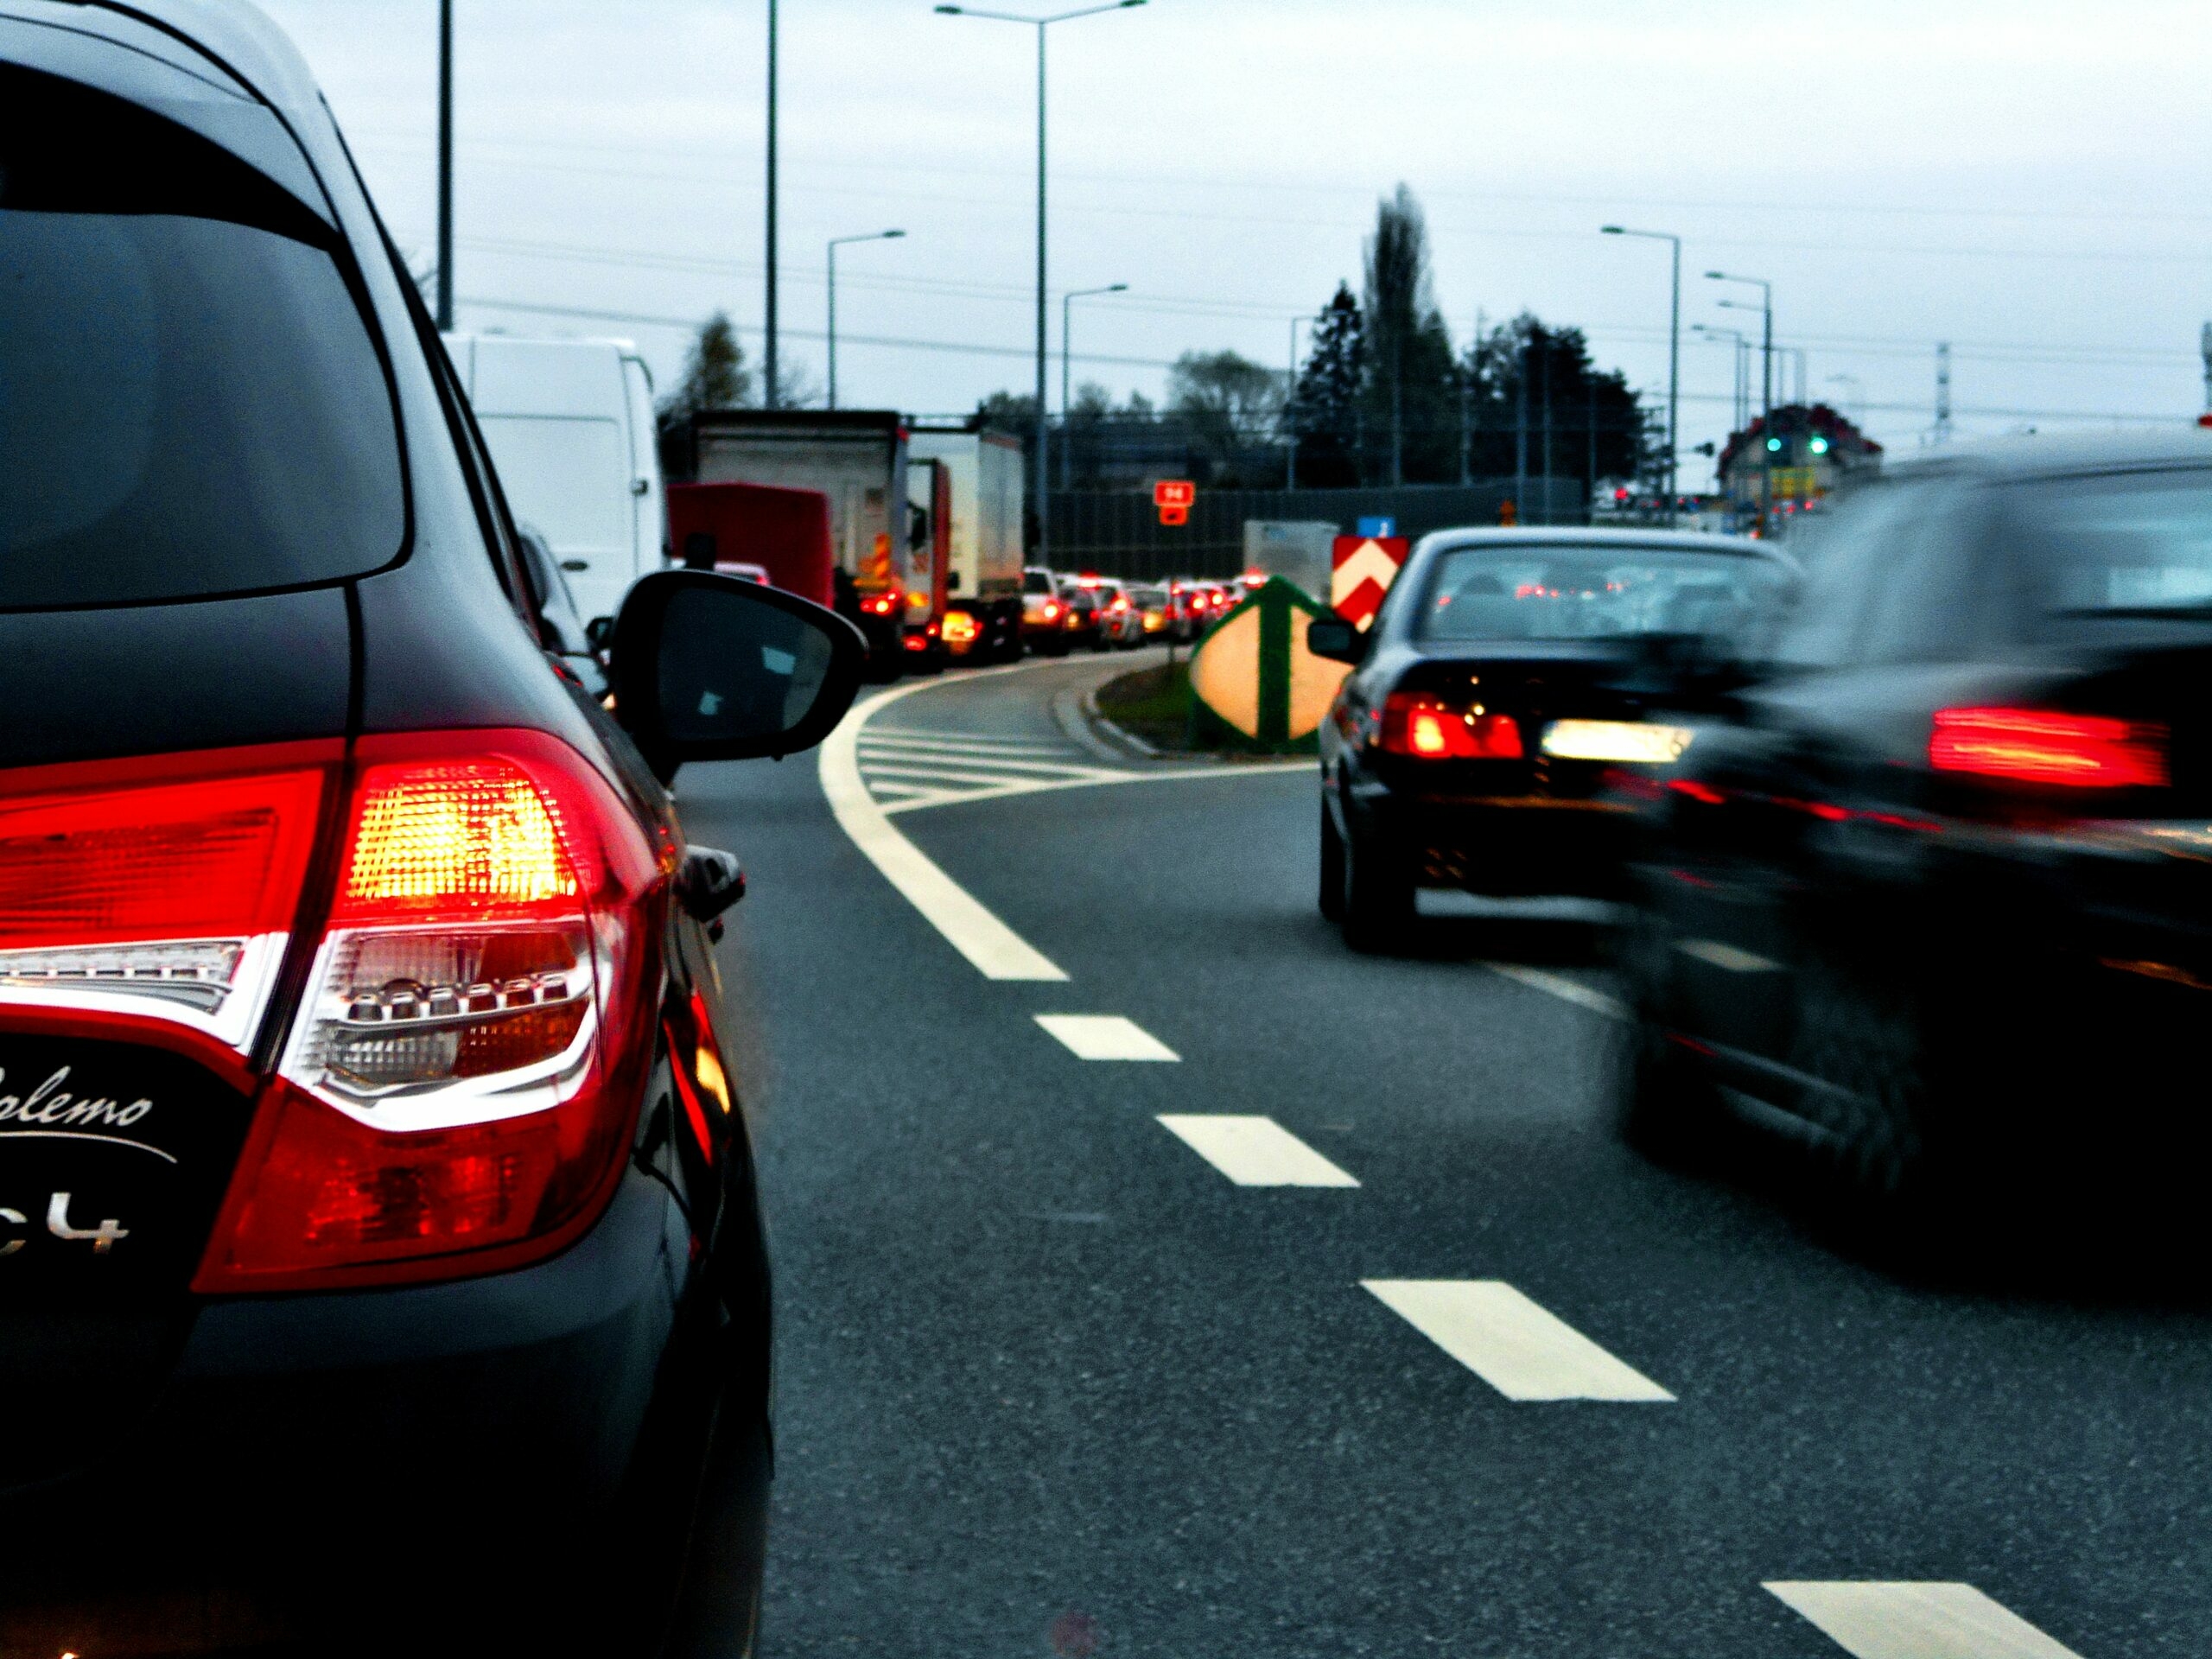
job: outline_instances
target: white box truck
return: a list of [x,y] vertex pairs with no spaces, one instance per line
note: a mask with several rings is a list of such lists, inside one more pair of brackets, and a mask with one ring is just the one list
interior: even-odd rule
[[829,497],[833,555],[837,567],[849,581],[857,613],[848,611],[868,640],[872,664],[880,676],[903,672],[907,630],[925,630],[931,619],[933,586],[927,530],[910,512],[906,427],[895,411],[702,410],[692,417],[694,477],[699,483],[747,483],[816,490]]
[[586,620],[614,614],[632,582],[666,561],[665,505],[656,437],[653,388],[648,368],[632,344],[617,340],[556,340],[457,334],[444,336],[448,349],[483,433],[512,514],[539,533],[560,564],[580,613]]
[[910,432],[909,454],[913,460],[938,461],[945,467],[950,484],[950,546],[944,638],[949,653],[978,661],[1013,661],[1021,656],[1022,583],[1025,537],[1025,469],[1020,440],[972,424],[915,428]]

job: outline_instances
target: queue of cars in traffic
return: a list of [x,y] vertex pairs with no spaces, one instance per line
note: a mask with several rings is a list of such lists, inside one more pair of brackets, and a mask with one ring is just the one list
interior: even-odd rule
[[1165,582],[1130,583],[1094,573],[1058,573],[1033,566],[1024,572],[1022,639],[1030,650],[1043,655],[1065,655],[1077,645],[1096,652],[1132,648],[1150,643],[1192,643],[1242,596],[1242,582],[1179,577]]
[[1392,950],[1408,938],[1419,889],[1599,896],[1621,905],[1612,961],[1626,1020],[1617,1079],[1622,1132],[1656,1156],[1702,1156],[1746,1128],[1795,1147],[1851,1219],[1892,1243],[2002,1208],[2039,1226],[2194,1168],[2207,1137],[2183,1084],[2212,986],[2212,733],[2203,717],[2212,658],[2212,432],[2183,429],[2166,437],[2030,438],[1915,460],[1859,488],[1783,553],[1756,541],[1631,531],[1444,531],[1418,545],[1369,630],[1329,616],[1310,625],[1309,648],[1351,668],[1321,732],[1320,907],[1360,950]]

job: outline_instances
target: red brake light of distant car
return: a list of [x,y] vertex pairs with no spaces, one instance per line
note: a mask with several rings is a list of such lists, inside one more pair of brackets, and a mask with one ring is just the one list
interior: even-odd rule
[[1488,713],[1480,705],[1454,706],[1435,697],[1399,691],[1386,698],[1380,732],[1380,747],[1386,753],[1425,759],[1521,759],[1524,753],[1518,725],[1511,716]]
[[1929,750],[1930,766],[1938,771],[1975,774],[2031,784],[2094,788],[2162,787],[2170,782],[2165,728],[2118,719],[2004,708],[1961,708],[1936,712]]
[[244,1059],[269,1006],[302,895],[327,778],[342,752],[336,743],[291,745],[135,761],[45,767],[8,775],[0,800],[0,1023],[21,1008],[43,1030],[94,1025],[193,1053],[242,1087],[248,1082]]
[[878,615],[890,615],[897,607],[897,599],[892,594],[881,594],[865,601],[864,608],[870,613]]
[[1048,601],[1042,608],[1041,613],[1044,620],[1049,622],[1055,620],[1060,615],[1062,607],[1057,601]]
[[605,780],[570,749],[537,733],[495,732],[363,741],[334,899],[276,1075],[267,1089],[194,1284],[202,1292],[255,1291],[429,1277],[516,1265],[559,1249],[588,1225],[619,1179],[652,1043],[661,871],[645,837]]

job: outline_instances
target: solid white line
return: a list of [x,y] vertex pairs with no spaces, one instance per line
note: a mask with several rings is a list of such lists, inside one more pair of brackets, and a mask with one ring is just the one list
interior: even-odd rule
[[1676,948],[1684,954],[1717,968],[1734,973],[1759,973],[1778,971],[1781,964],[1770,959],[1739,949],[1722,942],[1705,939],[1684,939],[1676,941]]
[[887,762],[862,755],[859,763],[864,778],[920,778],[953,783],[992,785],[1009,783],[1057,782],[1067,778],[1065,769],[1051,778],[1037,779],[999,770],[976,770],[941,763],[910,764]]
[[1082,1060],[1097,1061],[1178,1062],[1181,1057],[1130,1020],[1119,1015],[1037,1014],[1036,1022]]
[[1067,974],[1020,937],[947,874],[891,823],[883,808],[873,799],[857,766],[857,738],[869,717],[887,705],[928,687],[929,681],[883,689],[852,709],[820,747],[817,773],[835,817],[855,846],[943,937],[986,976],[995,981],[1065,982]]
[[1296,762],[1287,766],[1274,764],[1202,767],[1185,770],[1162,769],[1109,773],[1088,778],[1016,783],[963,793],[944,800],[899,804],[886,810],[899,812],[930,806],[963,804],[1042,791],[1105,785],[1198,780],[1317,769],[1314,762]]
[[[918,728],[894,725],[880,728],[868,734],[870,741],[912,741],[971,746],[1027,747],[1060,747],[1058,740],[1049,736],[1025,738],[979,733]],[[928,689],[918,684],[911,689]]]
[[2078,1656],[1969,1584],[1949,1582],[1776,1582],[1763,1586],[1858,1659],[2081,1659]]
[[1157,1120],[1238,1186],[1357,1187],[1359,1181],[1266,1116],[1223,1115],[1160,1115]]
[[863,749],[898,750],[911,753],[1014,760],[1053,756],[1080,757],[1081,752],[1065,743],[1044,743],[1014,745],[956,743],[942,740],[910,739],[894,733],[872,730],[863,734],[861,742]]
[[1618,1000],[1567,976],[1515,963],[1489,963],[1491,970],[1511,980],[1610,1018],[1626,1018],[1626,1009]]
[[1508,1283],[1497,1281],[1367,1281],[1361,1284],[1446,1351],[1510,1399],[1520,1401],[1587,1400],[1629,1402],[1669,1402],[1675,1397],[1561,1321]]

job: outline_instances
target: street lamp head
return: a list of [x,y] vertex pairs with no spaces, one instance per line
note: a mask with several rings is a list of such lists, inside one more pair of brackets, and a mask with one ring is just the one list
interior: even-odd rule
[[955,4],[938,4],[933,10],[939,15],[956,16],[962,15],[963,8]]
[[[1118,283],[1109,286],[1105,291],[1110,293],[1116,293],[1127,291],[1128,285],[1124,283]],[[1135,3],[1141,3],[1143,0],[1135,0]]]
[[1600,233],[1615,236],[1624,234],[1624,227],[1617,225],[1608,225],[1601,227]]
[[[1730,280],[1724,272],[1718,270],[1709,270],[1704,274],[1707,280]],[[944,7],[939,10],[946,10]]]
[[881,233],[881,239],[902,239],[908,234],[902,229],[890,229]]

